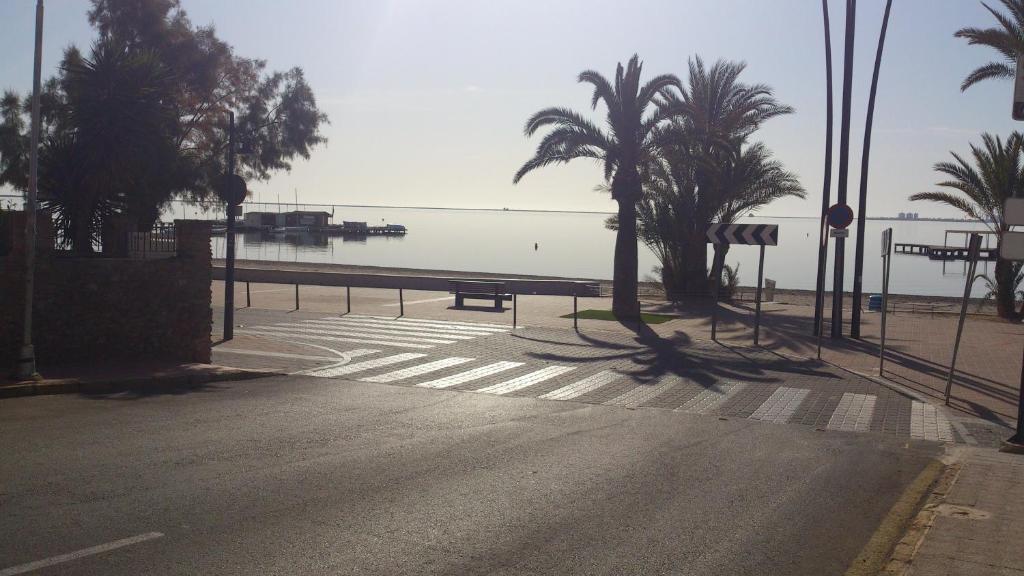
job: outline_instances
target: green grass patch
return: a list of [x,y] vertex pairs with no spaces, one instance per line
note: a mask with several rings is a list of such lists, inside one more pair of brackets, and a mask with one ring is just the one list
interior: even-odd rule
[[[601,310],[590,309],[579,311],[577,316],[580,319],[614,321],[618,319],[611,310]],[[641,321],[647,324],[660,324],[676,318],[676,316],[650,313],[641,313]],[[563,318],[574,318],[572,313],[561,316]]]

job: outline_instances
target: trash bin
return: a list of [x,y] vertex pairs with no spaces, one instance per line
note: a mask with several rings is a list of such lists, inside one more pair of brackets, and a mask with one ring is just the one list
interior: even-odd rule
[[880,312],[882,309],[882,295],[870,295],[868,299],[868,307],[869,311],[873,311]]

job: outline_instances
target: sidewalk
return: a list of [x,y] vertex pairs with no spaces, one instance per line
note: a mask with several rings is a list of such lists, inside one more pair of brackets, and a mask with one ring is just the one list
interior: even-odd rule
[[915,521],[923,531],[923,539],[910,544],[909,558],[893,560],[884,574],[895,576],[1024,576],[1024,460],[1024,456],[1001,453],[985,449],[967,448],[958,450],[957,459],[962,466],[943,495],[926,505]]

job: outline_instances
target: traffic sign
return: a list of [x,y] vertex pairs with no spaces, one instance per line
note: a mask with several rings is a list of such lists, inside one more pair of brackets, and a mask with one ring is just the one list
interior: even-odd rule
[[217,191],[219,197],[226,203],[236,206],[241,205],[244,201],[247,194],[246,184],[243,178],[237,174],[225,174],[219,179]]
[[881,256],[884,257],[890,254],[891,250],[892,228],[887,228],[883,231],[882,235]]
[[707,242],[718,244],[768,245],[773,246],[777,245],[778,239],[778,226],[767,224],[712,224],[706,234]]
[[1013,226],[1016,225],[1024,225],[1024,198],[1008,198],[1004,204],[1004,219],[1007,225]]
[[837,203],[831,206],[826,213],[826,220],[830,227],[839,229],[843,229],[847,227],[852,223],[854,216],[853,210],[849,205]]
[[1017,261],[1024,260],[1024,232],[1012,232],[1008,231],[1003,233],[999,247],[999,258],[1006,260]]
[[845,228],[838,228],[830,230],[830,236],[836,238],[845,238],[849,236],[849,230]]

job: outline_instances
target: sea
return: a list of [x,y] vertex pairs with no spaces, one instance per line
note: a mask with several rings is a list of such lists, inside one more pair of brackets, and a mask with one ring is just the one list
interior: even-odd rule
[[[336,207],[332,222],[364,221],[371,225],[400,223],[408,228],[407,236],[358,238],[299,233],[278,234],[239,233],[236,238],[236,256],[241,259],[286,262],[305,262],[462,271],[594,279],[612,279],[615,233],[603,225],[609,214],[541,211],[358,207]],[[764,276],[777,282],[777,288],[814,289],[819,232],[817,217],[753,217],[743,218],[740,223],[779,225],[779,243],[765,249]],[[868,220],[865,232],[864,290],[868,293],[880,293],[882,281],[881,235],[884,229],[893,227],[893,242],[965,246],[967,234],[947,231],[987,230],[984,225],[976,222],[915,220]],[[966,261],[931,261],[924,255],[893,255],[890,293],[929,296],[962,296],[965,288]],[[740,285],[753,286],[757,281],[759,247],[734,245],[728,253],[727,264],[739,267]],[[641,279],[658,280],[656,256],[641,243],[639,250],[639,271]],[[855,230],[853,224],[845,247],[845,288],[852,290]],[[212,238],[214,257],[224,257],[226,245],[224,235]],[[830,241],[827,286],[832,287],[832,259],[835,241]],[[995,262],[980,262],[978,273],[992,275]],[[979,280],[972,294],[979,296],[985,293],[984,283]],[[984,242],[995,243],[995,237],[986,237]]]

